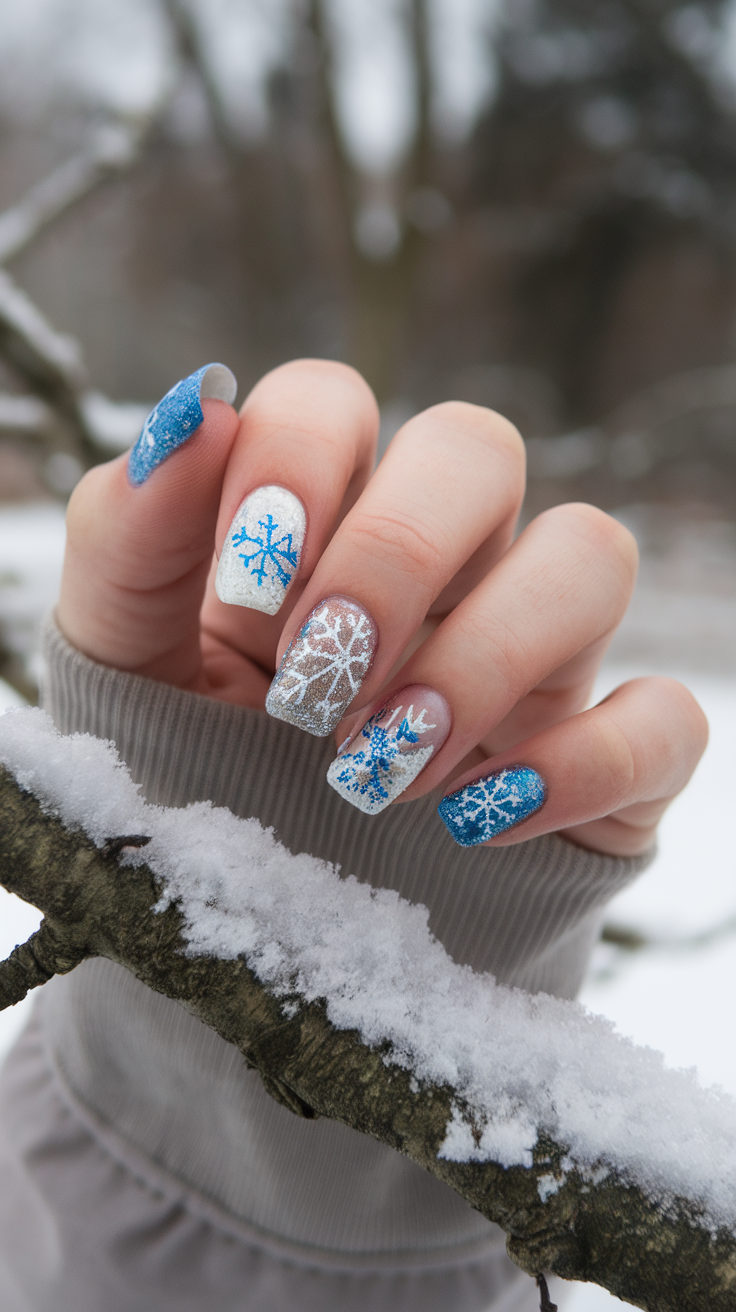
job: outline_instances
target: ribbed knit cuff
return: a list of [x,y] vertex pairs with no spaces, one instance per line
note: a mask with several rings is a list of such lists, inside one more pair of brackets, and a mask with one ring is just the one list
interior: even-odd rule
[[455,959],[517,986],[571,996],[578,988],[604,904],[649,864],[651,853],[632,858],[609,857],[582,849],[553,835],[501,849],[461,849],[454,843],[436,814],[437,795],[392,806],[378,816],[366,816],[347,804],[326,784],[325,773],[335,753],[332,740],[317,739],[261,712],[231,705],[97,664],[70,646],[51,619],[44,628],[45,677],[42,701],[63,733],[86,732],[113,741],[149,801],[178,807],[204,798],[272,828],[288,850],[321,856],[376,887],[391,887],[410,900],[429,906],[431,928]]

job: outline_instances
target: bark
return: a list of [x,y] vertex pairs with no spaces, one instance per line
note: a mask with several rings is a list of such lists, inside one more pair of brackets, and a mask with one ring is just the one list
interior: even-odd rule
[[575,1170],[567,1173],[557,1192],[541,1201],[538,1188],[540,1176],[559,1175],[567,1146],[539,1137],[532,1166],[506,1169],[495,1163],[457,1163],[438,1158],[455,1096],[452,1087],[417,1087],[411,1072],[384,1063],[382,1052],[364,1045],[355,1032],[337,1030],[328,1022],[323,1005],[292,997],[293,1015],[285,1018],[283,1000],[271,997],[243,959],[225,961],[212,957],[186,955],[181,914],[176,904],[156,912],[162,885],[149,867],[119,864],[125,846],[143,846],[145,835],[112,836],[104,850],[43,812],[35,797],[21,789],[9,772],[0,769],[0,883],[40,909],[45,918],[38,932],[0,965],[0,1010],[57,973],[67,973],[86,957],[101,956],[123,965],[150,987],[177,1001],[239,1049],[248,1065],[258,1069],[268,1092],[298,1115],[334,1118],[401,1152],[440,1179],[507,1233],[510,1256],[533,1277],[549,1270],[566,1279],[599,1283],[624,1300],[654,1312],[732,1312],[736,1307],[736,1237],[725,1228],[715,1234],[690,1199],[683,1198],[659,1208],[634,1185],[612,1172],[596,1186],[585,1182]]

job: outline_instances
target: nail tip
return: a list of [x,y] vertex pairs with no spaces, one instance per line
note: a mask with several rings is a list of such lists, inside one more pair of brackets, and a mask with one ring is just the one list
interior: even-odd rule
[[155,469],[196,432],[204,418],[201,403],[202,398],[233,401],[237,391],[237,381],[231,370],[217,361],[201,367],[175,384],[152,409],[145,421],[140,435],[130,454],[128,462],[129,475],[132,486],[141,486]]
[[367,798],[354,793],[339,780],[338,773],[334,768],[340,762],[340,758],[336,758],[329,768],[326,775],[326,781],[339,797],[364,815],[373,816],[381,813],[391,804],[392,798],[388,797],[379,801],[371,801]]
[[215,584],[215,589],[217,597],[223,604],[257,611],[264,614],[273,615],[277,614],[283,604],[283,598],[274,603],[269,597],[259,597],[251,595],[247,599],[235,589],[228,586],[222,586],[216,575]]
[[226,364],[216,361],[203,366],[193,374],[192,378],[199,376],[200,399],[220,399],[232,405],[237,395],[238,383],[234,373]]
[[278,719],[314,736],[322,738],[327,737],[333,732],[339,722],[339,718],[334,717],[328,721],[323,717],[309,716],[284,696],[277,673],[267,694],[265,704],[266,712],[274,718]]

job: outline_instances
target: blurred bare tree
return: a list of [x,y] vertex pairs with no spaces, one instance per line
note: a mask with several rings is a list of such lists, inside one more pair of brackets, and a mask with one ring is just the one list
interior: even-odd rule
[[273,364],[296,354],[333,355],[354,362],[376,389],[389,433],[413,410],[448,395],[496,406],[517,422],[530,443],[533,507],[576,494],[613,506],[623,499],[701,498],[732,511],[736,486],[736,367],[734,356],[736,193],[736,22],[733,0],[685,4],[660,0],[210,0],[35,0],[24,17],[0,15],[0,63],[4,68],[0,237],[0,430],[35,445],[45,484],[63,495],[85,466],[134,440],[144,406],[202,359],[224,357],[246,387]]

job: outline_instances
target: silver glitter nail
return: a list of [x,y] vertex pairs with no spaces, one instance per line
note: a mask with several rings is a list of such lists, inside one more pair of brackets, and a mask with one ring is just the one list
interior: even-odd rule
[[265,709],[273,716],[293,724],[317,736],[326,736],[336,727],[359,690],[372,662],[378,638],[377,627],[369,613],[355,601],[339,595],[329,597],[315,607],[285,653],[268,693]]

